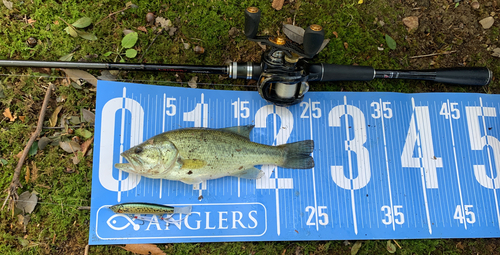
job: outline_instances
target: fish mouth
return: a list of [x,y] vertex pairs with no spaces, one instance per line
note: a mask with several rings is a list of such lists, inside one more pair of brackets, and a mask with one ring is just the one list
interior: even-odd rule
[[115,164],[115,167],[126,172],[140,174],[150,171],[150,169],[153,169],[157,167],[161,164],[161,154],[162,156],[161,150],[155,148],[157,151],[159,155],[158,160],[154,165],[152,165],[144,160],[141,156],[135,153],[127,151],[121,153],[120,155],[128,161],[128,163],[119,163]]

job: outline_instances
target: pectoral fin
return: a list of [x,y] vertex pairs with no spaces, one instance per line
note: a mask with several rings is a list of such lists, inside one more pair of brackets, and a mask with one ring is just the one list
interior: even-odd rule
[[261,178],[264,174],[265,173],[261,170],[257,168],[253,167],[251,167],[235,174],[232,176],[248,179],[257,179]]
[[182,159],[182,169],[199,169],[203,167],[207,164],[206,161],[198,159]]

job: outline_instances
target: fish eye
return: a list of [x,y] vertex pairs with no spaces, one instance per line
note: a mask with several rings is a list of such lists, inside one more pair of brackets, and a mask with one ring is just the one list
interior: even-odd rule
[[143,151],[142,147],[136,147],[134,151],[137,155],[138,154],[142,152]]

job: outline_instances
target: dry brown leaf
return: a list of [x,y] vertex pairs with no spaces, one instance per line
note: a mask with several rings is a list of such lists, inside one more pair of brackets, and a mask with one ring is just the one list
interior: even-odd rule
[[25,116],[19,116],[19,118],[23,123],[25,120]]
[[273,0],[272,7],[273,8],[276,10],[281,10],[283,6],[284,2],[284,0]]
[[346,42],[344,42],[344,45],[345,49],[348,49],[348,43]]
[[18,117],[14,114],[13,116],[10,110],[10,108],[6,108],[4,112],[3,113],[4,116],[8,118],[10,118],[8,119],[12,122]]
[[95,121],[95,114],[92,112],[86,109],[82,108],[82,113],[83,119],[85,122],[94,123]]
[[22,154],[23,154],[23,150],[22,150],[14,157],[21,158]]
[[72,152],[80,151],[81,150],[80,145],[76,142],[72,140],[70,140],[66,142],[59,142],[60,147],[65,151],[69,153],[74,153]]
[[26,166],[26,173],[25,177],[26,183],[29,183],[30,179],[30,171],[29,166]]
[[54,111],[51,116],[49,120],[49,126],[51,127],[55,127],[56,123],[57,125],[58,115],[62,108],[62,106],[58,106]]
[[93,137],[89,139],[83,143],[82,143],[80,147],[82,152],[83,152],[84,157],[87,152],[94,139],[94,137]]
[[53,22],[55,25],[59,25],[59,21],[57,20]]
[[333,33],[333,36],[334,34],[337,39],[338,37],[338,33],[335,31],[331,32]]
[[27,20],[28,25],[29,24],[32,24],[36,22],[36,20],[34,20],[30,18],[30,19]]
[[95,86],[97,86],[97,78],[87,72],[82,70],[72,69],[60,69],[65,72],[67,76],[76,82],[78,82],[80,78],[90,83]]
[[126,246],[122,247],[121,248],[125,250],[130,251],[137,254],[143,254],[148,255],[146,254],[157,255],[161,255],[166,254],[154,244],[127,244]]
[[32,162],[32,168],[31,181],[34,182],[35,182],[38,177],[38,169],[35,162]]
[[136,28],[138,29],[136,30],[142,31],[146,33],[148,32],[146,28],[147,27],[141,26],[140,26]]

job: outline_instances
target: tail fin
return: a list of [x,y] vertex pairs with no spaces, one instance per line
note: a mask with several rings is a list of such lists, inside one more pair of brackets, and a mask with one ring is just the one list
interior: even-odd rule
[[314,146],[314,140],[304,140],[306,141],[301,141],[289,144],[281,145],[285,151],[285,159],[282,167],[286,168],[303,169],[309,169],[314,167],[314,159],[309,155],[313,152]]

